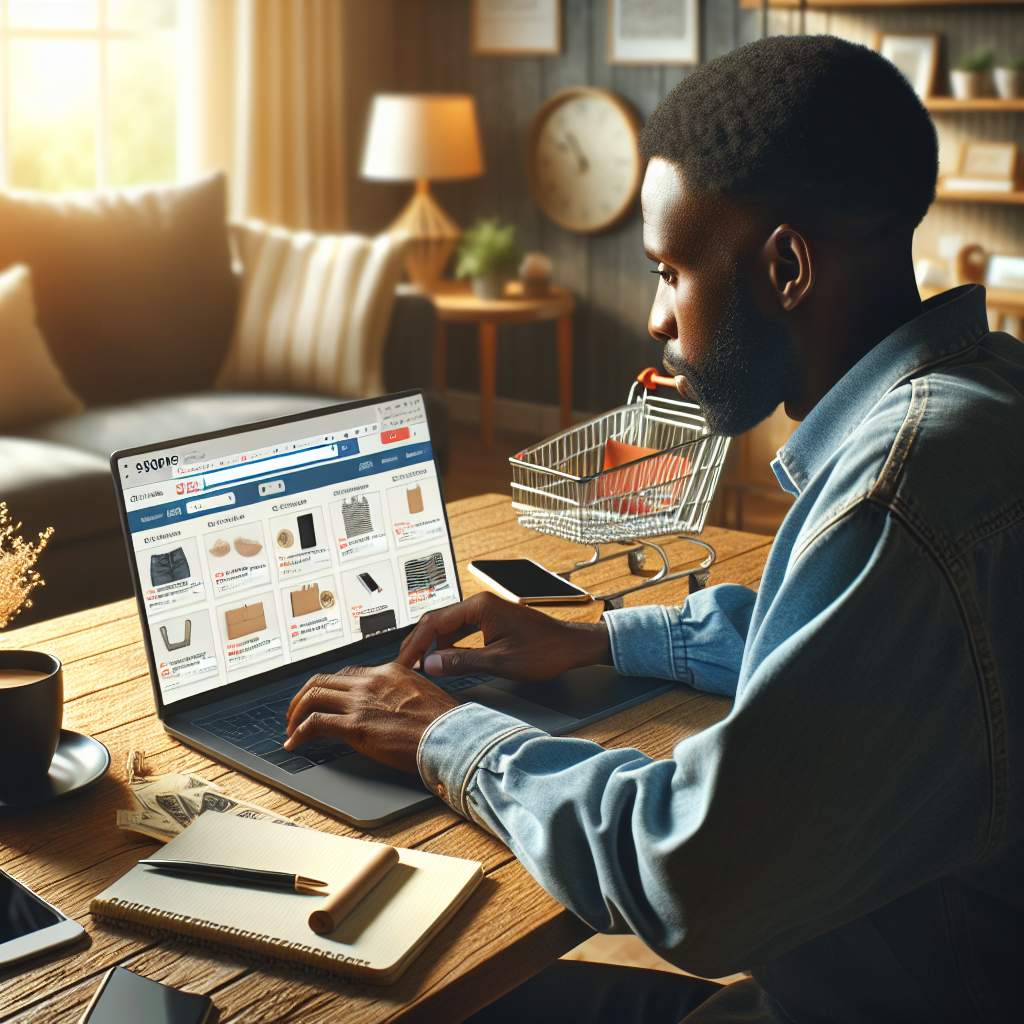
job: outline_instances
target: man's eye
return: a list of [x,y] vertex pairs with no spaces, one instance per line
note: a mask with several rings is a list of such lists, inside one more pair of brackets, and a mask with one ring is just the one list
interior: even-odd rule
[[657,269],[650,270],[651,272],[659,275],[666,284],[671,284],[675,281],[675,276],[672,270],[666,267],[663,263],[659,263]]

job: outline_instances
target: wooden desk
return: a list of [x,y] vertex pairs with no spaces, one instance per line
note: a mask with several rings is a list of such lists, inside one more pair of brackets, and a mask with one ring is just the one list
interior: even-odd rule
[[[222,783],[229,792],[300,818],[310,826],[345,836],[362,833],[196,753],[167,735],[156,721],[134,602],[126,601],[0,634],[0,647],[36,647],[61,657],[65,667],[65,727],[94,734],[109,747],[114,762],[109,774],[90,790],[49,809],[0,817],[0,865],[87,927],[88,939],[67,957],[31,962],[25,972],[0,974],[0,1021],[75,1022],[105,970],[117,964],[173,986],[212,994],[223,1023],[281,1021],[311,1022],[458,1021],[515,986],[590,936],[588,928],[540,889],[504,845],[440,805],[372,832],[374,838],[484,862],[487,878],[394,987],[360,985],[283,966],[266,967],[233,952],[218,953],[179,941],[159,941],[93,921],[86,909],[92,897],[157,847],[142,836],[115,828],[115,809],[130,806],[122,769],[130,747],[146,749],[153,772],[197,771]],[[449,515],[464,593],[468,596],[481,588],[464,567],[470,558],[528,555],[558,570],[587,553],[579,547],[519,528],[507,497],[486,495],[451,503]],[[677,740],[709,726],[727,714],[730,701],[682,687],[576,733],[611,747],[634,746],[655,757],[668,756]],[[719,551],[710,581],[758,584],[771,541],[766,537],[709,528],[703,534]],[[625,576],[625,558],[597,566],[576,578],[587,586]],[[642,594],[646,601],[681,602],[686,595],[686,579]],[[597,620],[598,606],[546,606],[558,617]],[[677,541],[667,542],[670,555],[694,549]]]
[[446,323],[478,323],[482,438],[485,449],[493,445],[493,409],[496,379],[497,325],[552,320],[557,320],[557,353],[561,422],[563,429],[571,424],[573,362],[573,338],[572,315],[575,304],[571,291],[552,285],[547,296],[539,298],[525,298],[519,281],[507,283],[504,297],[500,299],[480,299],[473,292],[468,282],[440,281],[430,295],[438,316],[438,333],[436,343],[435,387],[442,395],[446,389]]

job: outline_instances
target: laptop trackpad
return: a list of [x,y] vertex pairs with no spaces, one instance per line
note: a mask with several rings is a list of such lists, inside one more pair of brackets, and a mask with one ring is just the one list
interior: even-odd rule
[[579,719],[569,717],[559,712],[542,706],[515,695],[485,684],[482,684],[459,692],[456,697],[461,703],[475,702],[508,715],[549,733],[555,733],[576,725]]

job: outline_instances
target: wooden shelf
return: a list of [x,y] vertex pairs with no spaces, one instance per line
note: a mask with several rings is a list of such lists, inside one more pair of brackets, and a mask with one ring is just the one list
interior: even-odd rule
[[[807,9],[849,8],[916,7],[995,5],[1017,4],[1021,0],[807,0]],[[802,6],[800,0],[769,0],[768,7],[775,9],[798,9]],[[744,9],[756,9],[761,7],[761,0],[741,0],[740,7]]]
[[1024,98],[1003,99],[994,97],[988,97],[965,100],[960,100],[947,96],[936,96],[925,99],[924,104],[927,110],[934,112],[1024,112]]
[[949,190],[940,186],[936,189],[936,200],[979,202],[1024,205],[1024,189],[1013,192],[999,192],[955,190]]

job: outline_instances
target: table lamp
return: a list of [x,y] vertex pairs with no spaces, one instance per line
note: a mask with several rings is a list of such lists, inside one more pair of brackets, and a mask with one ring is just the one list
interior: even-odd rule
[[391,226],[391,230],[405,232],[410,240],[406,253],[406,269],[412,282],[428,291],[438,280],[460,236],[459,228],[430,194],[429,181],[463,179],[480,176],[484,170],[474,97],[464,94],[378,94],[373,97],[362,165],[362,176],[370,180],[389,181],[416,181],[413,198]]

